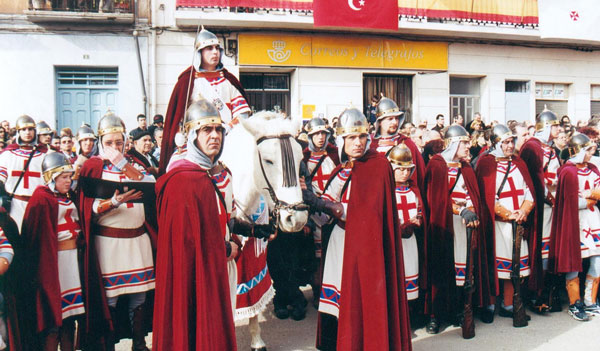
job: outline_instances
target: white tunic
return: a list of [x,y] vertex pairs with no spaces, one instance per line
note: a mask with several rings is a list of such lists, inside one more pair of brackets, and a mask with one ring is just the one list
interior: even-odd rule
[[212,102],[216,106],[220,113],[220,117],[224,123],[229,123],[233,119],[244,113],[248,113],[251,111],[247,102],[238,90],[224,76],[223,71],[215,72],[197,72],[194,81],[194,88],[191,96],[192,102],[198,101],[201,97]]
[[[311,185],[314,193],[318,196],[321,196],[328,180],[332,172],[336,166],[333,160],[325,153],[315,153],[313,152],[307,162],[307,166],[309,174],[314,174]],[[321,225],[317,224],[314,232],[313,233],[313,237],[315,245],[315,257],[321,257],[322,253],[322,232]],[[314,222],[319,223],[324,221],[324,218],[318,219],[323,216],[323,214],[314,213],[312,216]],[[316,172],[314,172],[316,167],[322,158],[324,158]]]
[[[405,274],[405,286],[408,299],[411,300],[417,299],[419,294],[419,259],[417,241],[414,234],[409,238],[402,238],[403,254]],[[399,219],[401,224],[407,222],[418,215],[422,215],[422,210],[416,195],[410,187],[406,186],[397,186],[395,189],[396,200]]]
[[[600,212],[596,206],[591,209],[586,207],[579,210],[580,241],[582,258],[600,255]],[[578,172],[579,192],[600,187],[600,178],[585,165],[581,168],[578,164]]]
[[[466,225],[463,224],[462,217],[453,214],[454,248],[455,272],[456,286],[463,286],[465,282],[466,270],[467,246]],[[448,166],[448,189],[451,189],[454,184],[451,195],[452,202],[462,207],[473,207],[472,201],[466,187],[462,173],[457,177],[459,168],[457,167]]]
[[[35,152],[27,170],[24,174],[16,190],[15,186],[24,169],[28,159],[33,150],[19,149],[3,151],[0,155],[0,181],[4,183],[6,192],[10,194],[14,191],[14,195],[30,197],[38,186],[44,185],[41,169],[41,165],[45,154],[39,151]],[[23,218],[28,201],[22,201],[13,197],[11,205],[10,215],[16,223],[20,233]]]
[[[121,295],[148,291],[155,288],[155,275],[150,237],[146,233],[134,238],[117,238],[95,235],[94,238],[102,276],[107,297],[113,297]],[[97,210],[101,199],[95,199],[93,207],[94,215],[93,220],[96,224],[107,227],[126,229],[135,229],[143,226],[145,220],[144,205],[140,203],[125,203],[116,208],[99,215]],[[102,173],[102,179],[121,182],[130,181],[121,170],[110,164],[105,164]],[[137,167],[144,175],[144,182],[154,181],[154,177]]]
[[[341,170],[330,183],[323,196],[326,200],[341,202],[344,209],[344,214],[340,223],[336,224],[333,229],[329,240],[325,260],[321,290],[319,308],[319,312],[330,314],[338,318],[339,314],[339,307],[342,290],[341,282],[342,278],[345,238],[345,222],[350,191],[352,185],[349,179],[352,169],[349,167]],[[345,190],[344,187],[347,181],[349,182]]]
[[[558,180],[557,175],[557,171],[560,166],[560,163],[553,148],[542,144],[542,148],[544,153],[543,159],[544,175],[544,181],[548,190],[554,198],[556,195],[556,188]],[[547,259],[549,254],[551,226],[552,220],[553,207],[545,203],[544,202],[543,211],[543,222],[542,245],[542,258]]]
[[[77,253],[77,248],[68,250],[58,251],[58,268],[61,296],[62,318],[65,319],[68,317],[85,313],[82,297],[82,292],[79,271]],[[76,239],[80,231],[78,212],[74,204],[71,200],[64,198],[58,198],[58,210],[57,233],[59,242],[69,240]]]
[[[517,166],[511,162],[509,174],[499,196],[496,195],[495,201],[510,211],[515,211],[519,209],[525,200],[529,201],[533,201],[532,195],[524,180],[523,176]],[[496,268],[499,279],[510,279],[510,274],[512,270],[513,244],[513,236],[512,223],[501,221],[496,218],[495,225],[495,250]],[[530,270],[527,241],[523,237],[520,253],[520,277],[529,276]],[[497,161],[495,193],[497,194],[508,167],[508,161]]]
[[385,155],[390,149],[398,144],[398,141],[400,137],[399,133],[395,135],[391,136],[382,136],[377,138],[378,142],[378,145],[376,149],[377,151],[378,152]]

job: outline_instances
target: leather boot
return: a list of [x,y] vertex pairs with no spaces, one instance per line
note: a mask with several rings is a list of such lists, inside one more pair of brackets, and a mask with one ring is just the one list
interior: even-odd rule
[[66,319],[68,320],[63,320],[63,324],[59,331],[60,347],[61,351],[75,351],[74,345],[75,329],[75,321],[72,319]]
[[146,332],[144,327],[145,319],[144,308],[144,304],[134,309],[133,313],[132,328],[132,340],[133,338],[132,347],[132,351],[150,351],[146,346],[145,335],[146,337]]
[[43,336],[43,350],[46,351],[58,351],[59,337],[58,331],[51,331],[46,333]]
[[580,290],[579,277],[575,277],[575,278],[566,281],[566,285],[567,291],[569,298],[569,304],[572,305],[579,300],[580,300]]
[[562,303],[560,297],[560,291],[559,287],[561,284],[561,276],[556,275],[551,273],[551,283],[549,295],[550,308],[550,312],[562,312]]

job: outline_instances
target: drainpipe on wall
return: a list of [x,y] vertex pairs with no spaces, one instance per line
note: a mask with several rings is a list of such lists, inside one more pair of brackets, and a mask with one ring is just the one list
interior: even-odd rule
[[[144,78],[142,65],[140,49],[139,42],[139,33],[136,29],[132,32],[135,42],[136,48],[136,52],[139,72],[140,82],[142,89],[144,109],[144,115],[147,116],[147,96]],[[137,28],[138,22],[138,9],[139,1],[135,1],[134,12],[134,28]]]

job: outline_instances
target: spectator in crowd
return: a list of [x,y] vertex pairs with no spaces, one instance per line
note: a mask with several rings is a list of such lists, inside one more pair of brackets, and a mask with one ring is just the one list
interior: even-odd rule
[[72,138],[73,137],[73,133],[71,129],[68,127],[64,127],[66,128],[61,129],[60,134],[61,138],[63,136],[68,136]]
[[[598,144],[599,139],[600,135],[597,130],[591,127],[587,126],[580,129],[579,130],[580,133],[586,135],[593,143]],[[591,157],[590,162],[596,166],[596,167],[600,167],[600,158],[596,153],[595,155]],[[569,155],[560,155],[566,157]],[[565,161],[561,159],[561,161],[563,161],[564,162]]]
[[68,158],[72,165],[76,160],[77,156],[73,151],[73,145],[74,145],[72,136],[71,136],[66,133],[65,133],[61,135],[60,140],[60,151]]
[[443,151],[444,147],[444,143],[440,135],[440,138],[431,140],[426,143],[422,155],[425,165],[427,165],[429,161],[434,155],[438,154]]
[[423,139],[425,131],[419,128],[413,128],[410,133],[410,137],[417,147],[422,154],[423,150],[425,144]]
[[536,130],[534,125],[529,125],[527,128],[528,132],[531,138],[532,137],[535,135]]
[[368,121],[370,124],[374,124],[377,119],[376,112],[376,107],[379,101],[380,98],[376,93],[371,99],[370,105],[369,105],[367,113]]
[[436,117],[436,125],[431,129],[440,133],[444,127],[444,115],[442,114],[438,114]]
[[134,129],[129,132],[129,136],[139,132],[145,131],[149,128],[147,128],[147,123],[146,116],[143,114],[139,114],[137,117],[137,119],[138,127]]
[[427,130],[427,120],[423,120],[419,123],[418,128],[422,130]]
[[0,141],[5,142],[6,142],[7,138],[7,131],[3,128],[5,127],[0,127]]
[[17,133],[17,129],[13,127],[12,127],[8,129],[8,144],[11,144],[15,142]]
[[561,126],[571,125],[571,123],[570,119],[568,115],[563,115],[560,122]]
[[480,126],[480,129],[478,130],[482,130],[486,128],[486,127],[482,119],[482,117],[480,113],[479,112],[475,112],[473,116],[473,120],[472,121],[468,123],[466,128],[470,134],[474,130],[473,125],[476,121]]
[[139,131],[132,134],[131,137],[133,140],[133,146],[126,154],[131,163],[135,165],[136,164],[141,167],[149,173],[155,176],[158,174],[158,160],[152,156],[151,151],[153,146],[152,139],[148,130],[144,131]]
[[160,160],[160,153],[163,136],[163,128],[159,127],[158,127],[154,129],[154,133],[153,136],[155,143],[155,147],[152,153],[152,155],[155,159]]
[[0,126],[6,131],[10,130],[10,123],[6,120],[2,120],[4,121],[0,122]]
[[464,122],[464,117],[461,115],[459,114],[453,117],[453,125],[458,125],[463,126]]
[[515,151],[517,154],[520,150],[522,146],[531,136],[525,124],[523,123],[514,123],[509,126],[509,128],[513,134],[517,136],[515,143]]
[[6,146],[6,142],[2,140],[0,140],[0,151],[4,150],[4,149]]
[[154,143],[155,142],[157,141],[154,139],[154,132],[156,128],[160,128],[162,129],[164,125],[164,119],[163,115],[159,114],[156,114],[153,118],[153,124],[147,128]]
[[407,136],[410,136],[411,134],[412,129],[416,128],[412,122],[404,122],[401,127],[400,132],[401,133]]
[[60,149],[61,144],[61,140],[60,135],[56,134],[58,133],[53,133],[52,139],[51,140],[50,147],[53,151],[60,152],[61,148]]
[[470,132],[482,131],[483,129],[483,123],[480,121],[471,121],[470,126]]

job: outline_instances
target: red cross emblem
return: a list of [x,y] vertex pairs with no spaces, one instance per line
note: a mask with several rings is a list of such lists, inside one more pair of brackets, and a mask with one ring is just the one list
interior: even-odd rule
[[571,19],[574,21],[578,21],[579,17],[578,11],[571,11],[570,14]]
[[505,198],[512,198],[513,202],[513,207],[515,210],[520,208],[518,196],[520,195],[524,195],[524,190],[522,189],[516,189],[513,178],[511,177],[510,176],[507,180],[510,190],[505,192],[500,193],[499,197],[500,199]]
[[[120,173],[119,176],[119,178],[120,182],[124,182],[122,181],[127,179],[127,178],[124,173]],[[126,208],[133,208],[133,203],[127,202],[126,204]]]
[[411,219],[409,213],[410,209],[416,209],[417,207],[416,203],[408,203],[407,201],[407,197],[401,194],[400,199],[400,200],[397,204],[397,209],[398,211],[402,211],[403,221],[403,222],[407,222]]
[[[326,182],[331,174],[323,174],[321,165],[317,171],[316,174],[312,179],[312,183],[316,182],[318,187],[321,192],[324,190]],[[325,157],[327,156],[322,156]]]
[[[23,185],[25,189],[29,189],[29,177],[34,177],[38,178],[42,176],[40,172],[32,172],[28,169],[23,175],[24,185]],[[13,176],[20,177],[23,173],[22,169],[21,171],[16,171],[16,170],[11,172],[11,176]],[[27,163],[27,160],[23,160],[23,168],[24,170]]]
[[59,232],[67,230],[68,231],[72,234],[72,238],[76,238],[77,234],[76,230],[80,230],[80,227],[78,223],[74,221],[71,215],[73,210],[74,209],[70,208],[66,210],[65,215],[65,223],[59,224],[57,226],[57,231]]

